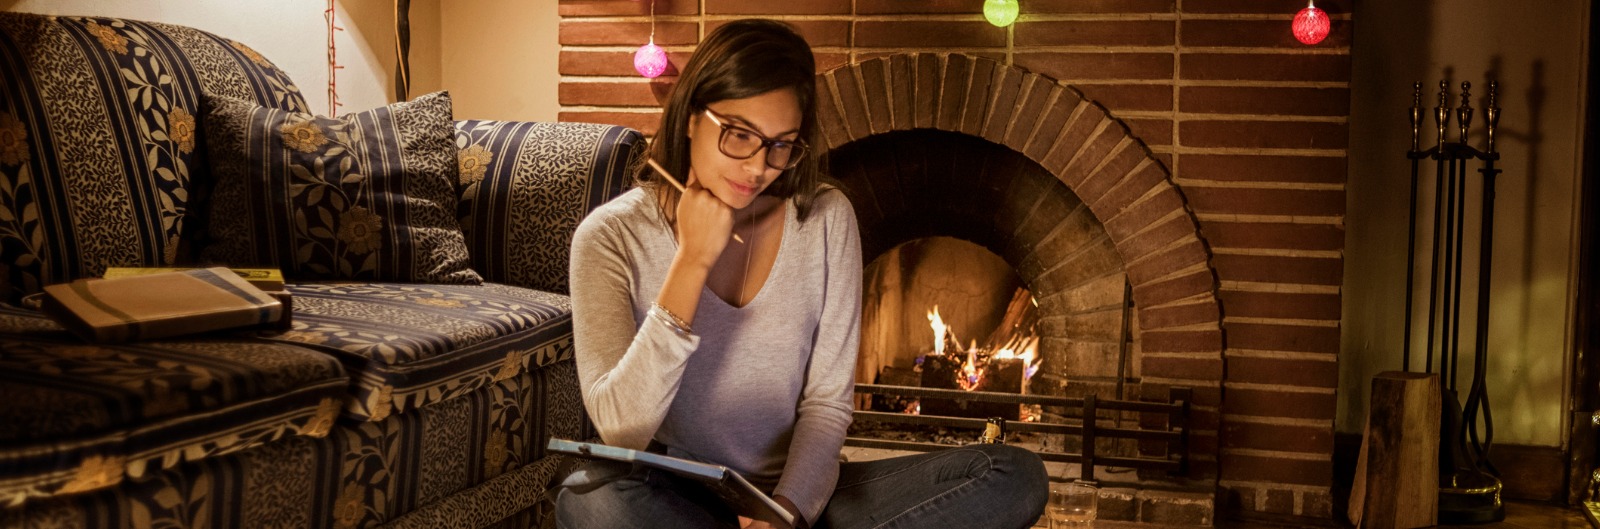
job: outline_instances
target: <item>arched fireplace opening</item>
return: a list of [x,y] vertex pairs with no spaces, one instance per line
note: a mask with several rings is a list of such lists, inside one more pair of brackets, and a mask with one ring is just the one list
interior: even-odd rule
[[[1161,481],[1177,475],[1215,481],[1224,349],[1217,278],[1209,250],[1182,190],[1173,182],[1163,157],[1151,152],[1122,121],[1069,85],[992,60],[959,54],[906,53],[879,57],[845,65],[818,75],[819,115],[827,146],[834,151],[829,171],[847,187],[861,222],[864,257],[869,262],[902,243],[940,235],[971,242],[994,253],[1010,267],[1038,302],[1041,365],[1065,369],[1057,378],[1040,374],[1028,388],[1041,395],[1019,396],[1009,402],[1059,403],[1066,417],[1095,398],[1116,397],[1118,380],[1128,401],[1182,402],[1180,413],[1164,415],[1136,405],[1119,410],[1140,412],[1138,427],[1164,429],[1182,420],[1180,448],[1189,455],[1178,468],[1150,476]],[[962,391],[919,388],[914,393],[932,398]],[[1140,457],[1172,454],[1140,443]],[[880,412],[858,411],[858,416],[880,417]]]
[[[1127,312],[1124,265],[1105,229],[1081,199],[1054,175],[1019,152],[975,136],[932,129],[914,129],[872,135],[841,146],[831,154],[831,174],[840,181],[855,206],[861,227],[865,263],[862,349],[857,368],[859,382],[971,389],[981,384],[988,390],[1077,397],[1128,398],[1138,379],[1138,340],[1123,324],[1136,325],[1132,311]],[[928,357],[938,343],[931,324],[934,313],[950,330],[945,357],[970,368],[956,382],[927,379],[937,366]],[[1016,373],[981,373],[989,356],[999,353],[1025,356]],[[1025,420],[1042,412],[1055,421],[1059,410],[1021,410],[996,415]],[[995,414],[994,410],[944,410],[943,414],[971,415]]]

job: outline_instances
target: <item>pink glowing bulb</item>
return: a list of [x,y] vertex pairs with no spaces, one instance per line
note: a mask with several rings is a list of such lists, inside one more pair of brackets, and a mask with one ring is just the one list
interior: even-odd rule
[[1292,31],[1296,39],[1307,45],[1314,45],[1324,40],[1330,31],[1330,20],[1326,12],[1315,7],[1313,3],[1308,1],[1308,6],[1300,11],[1295,17],[1292,24]]
[[665,51],[653,43],[653,37],[649,43],[637,49],[633,61],[636,71],[641,75],[647,78],[654,78],[660,76],[666,69],[668,62],[668,57]]

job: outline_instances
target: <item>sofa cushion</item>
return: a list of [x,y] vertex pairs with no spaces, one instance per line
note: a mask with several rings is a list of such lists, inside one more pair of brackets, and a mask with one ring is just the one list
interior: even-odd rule
[[482,280],[472,268],[456,216],[456,151],[449,95],[440,92],[377,109],[332,118],[265,108],[248,102],[219,98],[207,103],[205,135],[216,181],[210,206],[209,237],[201,258],[238,267],[278,267],[291,279],[348,279],[475,284]]
[[566,296],[494,283],[475,285],[436,285],[389,283],[306,283],[287,286],[295,299],[292,331],[257,331],[256,336],[267,340],[296,344],[324,351],[343,360],[351,375],[354,395],[346,404],[345,415],[356,419],[374,421],[458,396],[529,370],[571,357],[572,350],[570,303]]
[[487,280],[566,294],[570,243],[577,226],[590,211],[632,186],[629,166],[643,153],[644,139],[637,131],[618,126],[577,123],[544,123],[489,121],[457,121],[462,192],[461,220],[475,267]]
[[438,528],[541,527],[536,517],[531,523],[493,523],[547,499],[547,487],[558,482],[574,461],[561,455],[544,455],[547,438],[587,439],[594,434],[586,428],[573,361],[564,361],[412,413],[394,415],[381,422],[340,422],[325,438],[291,437],[264,446],[178,467],[115,488],[92,493],[31,501],[19,509],[0,509],[0,528],[116,529],[149,528],[326,529],[434,527]]
[[198,184],[207,180],[197,128],[202,90],[285,109],[305,109],[305,101],[287,76],[246,45],[192,28],[111,18],[46,16],[0,11],[0,187],[0,302],[16,303],[23,295],[38,292],[44,285],[100,275],[107,266],[167,266],[181,258],[180,244],[192,223]]
[[324,354],[279,343],[244,342],[221,335],[114,345],[87,345],[36,312],[0,305],[0,403],[0,506],[17,505],[30,498],[98,489],[179,465],[264,444],[289,434],[321,437],[330,430],[346,391],[348,378],[338,362]]

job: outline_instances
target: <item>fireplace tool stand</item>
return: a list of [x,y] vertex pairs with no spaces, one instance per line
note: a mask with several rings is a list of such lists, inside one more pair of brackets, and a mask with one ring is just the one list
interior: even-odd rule
[[[1439,523],[1486,523],[1505,519],[1499,474],[1488,458],[1494,432],[1486,385],[1487,343],[1495,188],[1499,155],[1494,148],[1500,109],[1497,105],[1497,83],[1490,80],[1486,106],[1486,148],[1478,151],[1468,140],[1474,110],[1470,105],[1470,82],[1461,82],[1460,107],[1449,109],[1448,84],[1441,80],[1438,104],[1433,110],[1437,132],[1437,145],[1424,151],[1419,147],[1423,113],[1421,83],[1414,83],[1414,101],[1410,113],[1412,144],[1407,156],[1411,162],[1411,196],[1406,278],[1403,360],[1405,371],[1411,371],[1412,329],[1418,221],[1418,190],[1423,160],[1434,160],[1434,191],[1427,299],[1424,372],[1434,373],[1434,351],[1439,353],[1438,371],[1443,387],[1441,417]],[[1468,193],[1473,176],[1467,169],[1476,162],[1482,166],[1475,172],[1481,175],[1476,276],[1476,309],[1471,329],[1471,384],[1464,403],[1458,398],[1457,375],[1461,366],[1462,330],[1462,294],[1469,287],[1464,281],[1463,266],[1468,257],[1464,238],[1469,218]],[[1452,110],[1456,116],[1459,134],[1456,142],[1445,141]]]

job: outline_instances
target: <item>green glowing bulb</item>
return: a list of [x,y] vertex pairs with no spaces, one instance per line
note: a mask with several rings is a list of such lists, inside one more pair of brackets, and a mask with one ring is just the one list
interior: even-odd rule
[[984,7],[984,14],[986,19],[992,24],[999,27],[1005,27],[1011,25],[1017,18],[1019,11],[1019,5],[1018,0],[986,0]]

